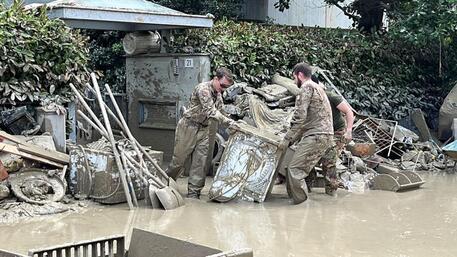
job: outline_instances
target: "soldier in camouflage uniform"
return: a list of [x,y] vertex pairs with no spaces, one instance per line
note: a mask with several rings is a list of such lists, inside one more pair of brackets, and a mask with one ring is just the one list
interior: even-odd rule
[[[294,155],[287,169],[286,180],[287,192],[292,199],[294,204],[298,204],[308,199],[308,190],[305,179],[311,171],[319,162],[326,163],[336,154],[334,147],[333,136],[333,130],[331,106],[323,88],[318,85],[311,80],[311,69],[309,65],[305,63],[299,63],[294,67],[293,72],[296,84],[300,89],[300,93],[296,98],[296,107],[290,129],[286,134],[284,140],[279,147],[283,149],[296,141],[300,140]],[[331,167],[331,165],[326,165],[327,169],[323,171],[329,183],[325,189],[336,190],[335,186],[336,182],[336,167]]]
[[208,140],[209,134],[208,123],[209,119],[213,118],[224,124],[229,126],[234,124],[234,121],[226,117],[219,111],[223,105],[221,93],[233,84],[233,80],[231,72],[225,68],[220,68],[216,71],[216,75],[211,81],[202,83],[196,86],[191,96],[189,108],[187,109],[178,123],[175,134],[175,142],[172,160],[167,170],[167,174],[171,177],[175,179],[180,175],[183,169],[186,159],[191,156],[192,161],[189,173],[188,188],[188,197],[195,198],[199,198],[201,190],[204,186],[206,177],[205,170],[205,164],[208,152],[208,148],[209,144]]
[[[331,106],[333,119],[334,137],[337,149],[337,154],[340,155],[342,150],[344,150],[346,144],[352,140],[352,130],[354,122],[354,113],[351,107],[347,101],[341,96],[330,90],[325,90]],[[312,80],[316,83],[324,87],[324,86],[315,75],[312,75]]]
[[[336,166],[337,158],[345,148],[346,144],[352,140],[352,129],[354,121],[354,114],[350,105],[341,96],[330,90],[325,90],[330,103],[332,109],[333,123],[334,134],[335,148],[336,153],[333,160],[329,157],[324,157],[325,161],[322,163],[323,167],[322,168],[327,170],[331,169]],[[309,190],[311,191],[311,186],[316,178],[317,177],[315,168],[306,179]],[[316,83],[324,87],[319,81],[317,77],[314,74],[311,79]],[[325,192],[332,195],[335,191],[328,189]],[[330,167],[326,167],[327,164]]]

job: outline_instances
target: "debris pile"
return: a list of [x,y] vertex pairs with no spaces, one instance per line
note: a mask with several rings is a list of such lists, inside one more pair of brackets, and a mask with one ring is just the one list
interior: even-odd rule
[[[80,116],[103,136],[100,140],[84,145],[65,142],[65,127],[54,122],[65,122],[65,118],[48,116],[56,111],[46,109],[45,118],[40,118],[38,123],[25,107],[0,112],[0,125],[3,129],[0,133],[0,216],[3,222],[14,221],[20,218],[78,210],[86,206],[85,201],[90,199],[102,203],[110,204],[128,202],[130,209],[139,206],[138,200],[145,198],[147,204],[156,208],[173,209],[184,204],[180,195],[176,190],[176,183],[166,175],[159,165],[162,161],[163,153],[151,150],[140,145],[130,132],[116,103],[109,87],[105,86],[114,104],[116,114],[103,102],[95,74],[90,74],[95,88],[87,86],[96,96],[103,118],[103,125],[77,89],[72,84],[70,86],[84,109],[89,115],[79,110]],[[115,122],[122,130],[116,138],[111,128],[110,121]],[[44,127],[51,135],[22,136],[38,133]],[[6,132],[17,134],[24,135],[14,135]],[[65,111],[60,113],[66,115]]]
[[[71,88],[89,116],[78,109],[78,114],[88,123],[102,135],[103,139],[86,146],[75,146],[71,152],[71,179],[74,193],[86,192],[85,197],[90,197],[106,203],[114,203],[126,201],[131,209],[139,206],[139,198],[145,197],[149,205],[155,208],[173,209],[183,205],[183,200],[176,188],[176,183],[162,170],[157,161],[132,135],[117,104],[109,86],[104,85],[114,107],[115,112],[108,108],[107,104],[103,101],[101,92],[95,74],[91,73],[92,85],[87,85],[88,89],[94,93],[103,118],[103,125],[79,91],[70,83]],[[110,118],[122,129],[120,138],[115,138],[110,122]],[[88,178],[89,186],[85,189],[79,178]],[[117,198],[118,193],[123,194],[126,198]]]
[[[340,179],[345,188],[353,192],[365,192],[368,188],[396,191],[416,188],[426,182],[416,173],[423,171],[442,171],[454,166],[454,161],[450,160],[450,156],[438,145],[438,141],[433,139],[420,110],[414,110],[411,114],[411,119],[419,130],[420,135],[398,124],[398,122],[361,115],[355,112],[357,118],[353,128],[353,140],[346,146],[346,150],[341,153],[337,167]],[[292,80],[275,74],[271,84],[264,84],[258,88],[251,87],[245,83],[237,83],[224,92],[223,98],[225,104],[224,111],[235,119],[244,121],[250,125],[267,132],[282,137],[290,125],[294,109],[295,94],[297,95],[297,88]],[[285,174],[284,169],[293,154],[294,146],[290,146],[283,163],[279,169],[279,174]],[[317,69],[318,72],[324,75],[326,87],[342,96],[338,90],[328,78],[323,70]],[[312,182],[315,187],[323,184],[316,180]]]
[[56,151],[52,136],[42,135],[29,137],[12,135],[0,130],[0,217],[3,222],[13,222],[25,217],[31,217],[79,210],[79,203],[68,199],[64,202],[64,198],[67,187],[65,179],[66,168],[69,163],[69,156],[64,153]]

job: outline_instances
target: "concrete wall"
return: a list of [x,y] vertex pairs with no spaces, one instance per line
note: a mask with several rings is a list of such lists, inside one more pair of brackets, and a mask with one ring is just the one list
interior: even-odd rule
[[327,28],[352,28],[352,21],[343,14],[338,8],[325,5],[324,0],[291,0],[290,8],[282,13],[274,7],[274,3],[278,0],[245,0],[243,11],[243,17],[248,20],[264,21],[271,20],[276,24],[300,26],[302,25],[312,27],[317,26]]

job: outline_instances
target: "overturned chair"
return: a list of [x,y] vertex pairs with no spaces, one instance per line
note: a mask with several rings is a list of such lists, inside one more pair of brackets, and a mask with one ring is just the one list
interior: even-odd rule
[[[128,250],[125,249],[125,236],[119,235],[87,241],[79,242],[52,247],[34,250],[29,250],[28,257],[172,257],[252,257],[253,253],[251,249],[242,249],[233,251],[223,252],[219,250],[177,239],[138,229],[134,228],[132,234]],[[0,257],[26,257],[22,255],[0,250]]]

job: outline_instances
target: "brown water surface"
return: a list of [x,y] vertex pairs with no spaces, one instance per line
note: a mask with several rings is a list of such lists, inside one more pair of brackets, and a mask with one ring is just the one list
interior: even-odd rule
[[[323,194],[322,190],[317,190],[310,195],[310,200],[298,206],[290,206],[283,186],[275,187],[273,199],[261,204],[242,202],[223,204],[194,200],[187,200],[186,206],[172,211],[151,210],[144,207],[135,211],[128,211],[124,205],[107,207],[91,207],[83,213],[64,214],[32,219],[13,224],[0,224],[0,248],[25,254],[29,249],[61,244],[67,242],[92,239],[115,234],[129,234],[134,226],[140,228],[215,248],[226,250],[249,247],[254,249],[255,256],[267,257],[280,256],[457,256],[457,175],[436,174],[423,176],[427,182],[420,190],[398,193],[382,191],[370,191],[364,194],[354,194],[339,190],[337,197],[333,198]],[[180,185],[185,189],[183,180]]]

